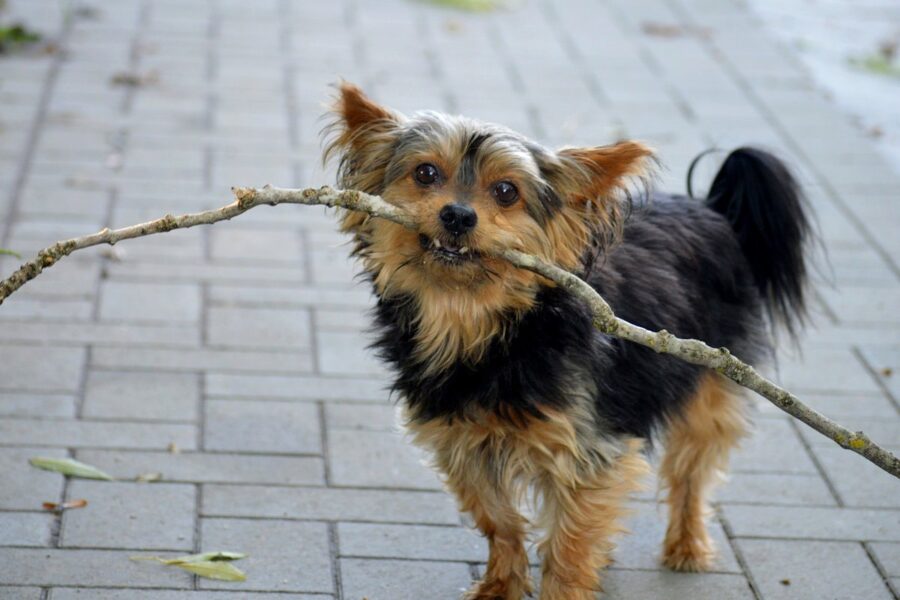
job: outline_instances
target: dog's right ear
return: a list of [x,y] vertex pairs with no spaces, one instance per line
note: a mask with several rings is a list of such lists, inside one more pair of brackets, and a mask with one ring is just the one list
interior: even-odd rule
[[366,96],[358,86],[347,82],[341,82],[339,89],[340,95],[335,104],[334,111],[341,119],[347,131],[351,133],[379,121],[390,121],[396,123],[399,118],[388,109],[376,103]]
[[338,182],[341,187],[356,189],[373,194],[382,193],[384,171],[390,161],[403,117],[369,99],[357,86],[343,81],[339,87],[339,94],[331,109],[332,120],[325,128],[327,142],[323,157],[324,163],[333,157],[338,158]]

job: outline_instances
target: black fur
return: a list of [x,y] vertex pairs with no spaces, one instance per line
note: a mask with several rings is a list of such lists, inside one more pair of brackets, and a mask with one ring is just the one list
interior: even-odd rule
[[810,227],[804,210],[805,201],[795,180],[784,164],[771,154],[755,148],[738,148],[727,157],[710,188],[708,205],[727,218],[733,227],[761,294],[767,299],[767,306],[773,318],[785,326],[792,335],[796,333],[796,325],[802,324],[806,317],[804,294],[806,272],[803,254]]
[[[511,316],[505,337],[494,340],[478,364],[458,364],[436,375],[426,374],[426,366],[415,359],[415,311],[411,298],[381,299],[376,308],[376,327],[380,335],[374,345],[397,372],[394,388],[403,395],[417,420],[465,418],[474,407],[507,415],[540,415],[543,407],[564,408],[573,402],[572,393],[589,394],[594,403],[598,429],[648,438],[664,416],[677,410],[695,388],[701,369],[667,355],[599,333],[593,328],[588,308],[559,288],[540,290],[534,309],[517,318]],[[725,182],[739,189],[732,201],[744,203],[735,209],[722,191],[706,205],[681,197],[658,195],[651,202],[636,206],[624,229],[622,241],[610,249],[585,277],[623,319],[653,330],[666,329],[677,336],[702,339],[714,346],[725,346],[746,362],[757,363],[767,349],[762,290],[771,303],[777,297],[789,314],[796,314],[803,266],[780,264],[797,256],[798,248],[783,249],[786,254],[767,256],[767,247],[742,249],[741,239],[768,239],[773,230],[755,231],[756,222],[743,217],[749,202],[758,210],[761,200],[742,191],[766,186],[774,195],[770,204],[794,199],[757,168],[747,169],[726,161],[728,172],[717,177],[720,191]],[[772,209],[784,218],[805,220],[797,205]],[[722,214],[737,214],[734,229]],[[777,226],[783,231],[803,226],[794,223]],[[777,284],[765,273],[777,273]],[[747,181],[761,176],[764,182]],[[796,236],[787,242],[798,244]]]

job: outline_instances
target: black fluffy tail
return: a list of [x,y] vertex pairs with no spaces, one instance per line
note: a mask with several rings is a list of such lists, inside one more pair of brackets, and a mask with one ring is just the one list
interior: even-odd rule
[[726,217],[733,227],[753,274],[757,286],[767,303],[767,307],[774,322],[781,322],[793,337],[806,320],[805,295],[807,271],[804,259],[804,251],[810,230],[804,199],[798,184],[784,163],[771,154],[755,148],[744,147],[735,150],[727,157],[711,185],[707,202],[708,206]]

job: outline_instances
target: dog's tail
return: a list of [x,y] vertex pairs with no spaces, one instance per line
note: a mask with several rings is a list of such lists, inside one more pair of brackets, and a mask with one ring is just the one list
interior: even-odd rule
[[810,233],[810,223],[807,214],[806,203],[799,185],[784,163],[771,154],[756,148],[742,147],[730,153],[716,175],[709,191],[707,205],[727,218],[735,232],[759,290],[765,299],[772,321],[784,325],[793,338],[806,320],[805,292],[807,275],[804,252]]

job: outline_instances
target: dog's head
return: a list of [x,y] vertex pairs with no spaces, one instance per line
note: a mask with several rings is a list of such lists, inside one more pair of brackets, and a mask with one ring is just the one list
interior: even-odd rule
[[538,275],[515,268],[494,255],[507,248],[519,250],[576,271],[587,249],[596,242],[613,238],[620,227],[622,207],[621,193],[629,184],[629,179],[646,175],[651,152],[646,146],[630,141],[608,146],[550,151],[504,127],[434,112],[420,112],[408,118],[375,103],[353,85],[343,84],[334,107],[326,156],[339,156],[339,185],[377,195],[409,212],[420,225],[417,231],[357,213],[345,214],[342,227],[355,235],[359,252],[381,295],[413,295],[422,303],[441,303],[461,319],[483,310],[494,314],[525,309],[531,305],[539,285]]

